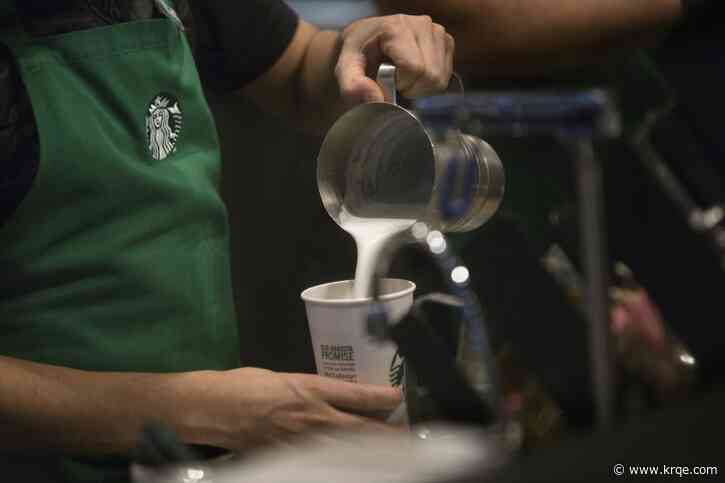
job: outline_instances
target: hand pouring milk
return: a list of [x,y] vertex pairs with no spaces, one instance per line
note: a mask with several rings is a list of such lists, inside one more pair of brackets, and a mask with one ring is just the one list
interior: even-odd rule
[[[357,264],[354,281],[335,282],[311,288],[303,292],[318,373],[322,375],[357,382],[398,385],[404,380],[400,357],[394,344],[373,342],[367,332],[366,323],[372,301],[373,278],[382,252],[393,238],[409,229],[420,220],[441,231],[467,231],[482,225],[496,210],[503,194],[503,171],[496,153],[482,140],[461,134],[455,129],[445,129],[443,134],[429,130],[415,114],[395,104],[395,67],[385,64],[380,66],[378,80],[389,102],[360,105],[343,115],[328,132],[320,151],[317,176],[321,199],[329,215],[354,238],[357,246]],[[401,320],[412,308],[415,285],[405,280],[383,279],[381,283],[381,301],[392,324]],[[470,200],[470,207],[454,219],[442,219],[441,200],[459,198],[443,188],[457,186]]]

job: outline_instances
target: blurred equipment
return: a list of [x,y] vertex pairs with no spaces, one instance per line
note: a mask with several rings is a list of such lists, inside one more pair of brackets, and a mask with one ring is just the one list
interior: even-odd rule
[[[594,141],[618,136],[620,129],[618,114],[608,94],[600,90],[550,93],[487,93],[470,95],[450,94],[415,101],[413,107],[416,115],[392,105],[380,105],[385,112],[370,112],[355,121],[354,126],[379,126],[356,144],[361,131],[348,126],[343,134],[331,132],[321,154],[318,174],[323,202],[334,219],[347,203],[364,215],[364,210],[375,210],[375,216],[404,213],[413,219],[430,220],[432,226],[421,223],[413,227],[412,236],[436,261],[463,307],[463,335],[459,340],[457,368],[466,374],[465,382],[477,388],[488,387],[489,417],[498,414],[500,402],[490,344],[475,296],[467,289],[468,275],[459,283],[454,271],[459,267],[468,271],[450,251],[449,244],[437,228],[478,227],[487,221],[498,206],[498,200],[489,204],[489,208],[471,212],[476,197],[496,200],[498,181],[504,177],[490,176],[489,183],[474,198],[467,187],[476,177],[471,175],[466,163],[477,161],[468,150],[460,150],[442,158],[451,164],[441,167],[437,156],[452,134],[461,130],[481,135],[554,137],[567,147],[575,162],[578,182],[582,252],[587,282],[585,298],[589,322],[592,389],[600,428],[613,426],[615,410],[615,364],[609,332],[609,287],[606,251],[601,168],[595,155]],[[441,347],[429,329],[426,342],[424,325],[411,319],[424,318],[414,309],[409,317],[388,329],[387,336],[393,338],[416,371],[420,372],[421,381],[447,412],[446,417],[455,419],[453,398],[433,360],[445,367],[443,351],[436,352],[440,357],[430,356],[436,347]],[[387,169],[369,178],[353,177],[332,167],[333,160],[348,160],[343,166],[356,166],[370,159],[393,166],[395,160],[411,158],[411,164],[420,159],[435,160],[424,164],[422,184],[413,189],[394,191],[418,195],[408,199],[388,198],[375,182],[416,179],[410,171]],[[462,196],[451,196],[437,180],[447,178],[445,172],[457,170],[453,184]],[[384,260],[377,275],[384,275],[389,260]],[[384,195],[378,200],[365,198],[369,193]],[[372,313],[371,320],[380,324],[381,315]],[[468,408],[476,406],[471,400],[458,405]],[[448,210],[452,198],[458,205],[456,210]],[[479,164],[479,173],[489,172],[485,164]],[[455,372],[448,372],[453,381],[461,381]],[[461,361],[461,352],[474,355]],[[393,125],[393,129],[378,120],[377,116]],[[468,422],[482,422],[488,418],[474,418]],[[398,248],[392,247],[388,254],[389,259]],[[347,192],[357,186],[361,193]],[[463,388],[458,397],[466,397]],[[408,137],[406,145],[398,143]],[[404,330],[409,325],[418,329]],[[338,126],[345,126],[344,117]]]
[[[554,448],[543,449],[532,455],[524,461],[519,461],[492,475],[474,471],[466,477],[441,480],[450,483],[502,483],[585,482],[592,483],[618,481],[644,481],[658,477],[635,476],[630,472],[630,466],[642,465],[648,468],[658,468],[663,481],[681,480],[686,481],[722,481],[722,441],[723,424],[722,409],[725,404],[725,392],[721,386],[717,391],[681,407],[670,408],[655,415],[649,415],[614,431],[602,432],[586,437],[577,437]],[[673,471],[673,465],[690,471],[689,475]],[[664,476],[662,469],[669,465],[671,476]],[[697,467],[703,475],[693,476],[693,467]],[[618,476],[616,465],[625,471],[624,476]]]
[[492,434],[497,432],[511,450],[551,443],[559,435],[564,424],[560,408],[531,374],[520,367],[513,352],[503,350],[495,358],[484,312],[470,284],[470,271],[454,253],[449,242],[442,233],[429,229],[424,223],[417,223],[411,231],[410,238],[415,242],[407,245],[403,239],[389,245],[379,261],[374,294],[379,298],[384,277],[393,259],[399,250],[408,246],[415,247],[432,261],[442,276],[449,293],[432,293],[417,299],[408,315],[398,322],[392,323],[381,302],[374,306],[368,320],[368,332],[377,338],[394,341],[406,362],[405,398],[407,403],[410,423],[416,432],[441,421],[487,428]]
[[[470,95],[448,94],[413,102],[413,113],[396,105],[395,67],[382,65],[378,77],[390,102],[360,106],[342,117],[328,133],[319,155],[318,180],[322,200],[329,214],[338,222],[347,212],[359,218],[386,218],[419,220],[411,234],[416,238],[415,230],[425,235],[417,240],[436,260],[444,273],[454,270],[458,264],[439,230],[465,231],[480,227],[496,212],[503,194],[504,177],[499,158],[486,143],[461,131],[484,135],[554,137],[566,147],[575,161],[578,184],[583,264],[587,280],[585,295],[590,337],[591,378],[598,421],[602,429],[613,426],[615,410],[615,365],[609,331],[609,290],[602,178],[601,168],[595,155],[594,140],[618,137],[620,130],[619,117],[608,94],[599,90],[550,93],[487,93]],[[498,399],[490,346],[475,298],[462,283],[451,287],[463,304],[463,344],[470,348],[464,352],[476,355],[456,364],[468,377],[466,382],[480,389],[488,383],[490,416],[498,413]],[[421,378],[447,411],[447,418],[461,418],[460,408],[474,408],[475,402],[461,403],[456,416],[452,410],[457,406],[438,371],[426,362],[432,359],[449,368],[441,359],[426,354],[442,344],[418,337],[426,333],[422,325],[403,334],[403,327],[417,325],[411,318],[422,315],[414,309],[409,317],[389,328],[387,335],[396,342],[415,370],[431,369]],[[471,421],[481,423],[489,417],[475,417]],[[384,319],[384,315],[372,314],[370,319]],[[464,398],[466,390],[462,389],[457,396]]]
[[587,279],[586,304],[589,323],[592,382],[598,422],[602,428],[611,427],[614,421],[615,395],[614,359],[609,334],[607,252],[601,167],[595,154],[594,141],[600,139],[609,139],[619,136],[620,130],[619,116],[609,95],[603,90],[547,93],[528,92],[512,93],[487,93],[468,95],[463,99],[459,96],[445,95],[416,101],[415,107],[425,121],[439,124],[454,123],[477,135],[498,135],[515,137],[534,136],[552,137],[560,141],[569,151],[575,162],[579,198],[580,224],[583,264]]
[[[611,333],[619,363],[631,376],[640,380],[650,389],[654,391],[660,403],[670,400],[678,400],[689,393],[695,381],[697,362],[693,354],[670,331],[657,308],[644,288],[638,283],[630,268],[621,262],[614,265],[615,282],[610,290],[610,311],[612,315]],[[582,295],[585,290],[585,283],[566,253],[558,246],[552,246],[542,261],[543,265],[566,293],[570,301],[580,310],[584,310],[582,304]]]
[[687,221],[689,228],[697,234],[705,237],[714,253],[718,258],[721,267],[725,272],[725,208],[719,204],[704,207],[697,203],[693,195],[667,164],[652,142],[652,132],[659,121],[671,113],[677,105],[673,99],[669,99],[662,106],[649,112],[632,137],[630,142],[647,172],[669,198]]
[[[399,322],[391,323],[380,302],[373,306],[368,322],[368,332],[383,339],[393,339],[406,361],[407,370],[406,399],[408,403],[410,420],[413,425],[440,420],[472,425],[487,426],[500,423],[501,395],[495,361],[482,310],[475,294],[469,287],[469,270],[456,256],[442,233],[430,229],[423,223],[417,223],[411,230],[411,237],[423,252],[432,258],[446,280],[450,295],[435,293],[417,300],[408,315]],[[396,253],[405,244],[401,241],[389,245],[378,263],[374,286],[374,298],[379,301],[383,277]]]
[[523,461],[514,458],[508,447],[508,441],[490,433],[440,424],[412,434],[334,434],[322,439],[301,441],[297,446],[264,451],[240,461],[220,461],[209,463],[180,462],[159,472],[133,472],[133,483],[318,483],[322,481],[354,483],[414,483],[549,482],[612,481],[614,464],[696,466],[708,468],[710,479],[717,479],[721,474],[722,451],[720,442],[723,429],[722,409],[725,404],[725,391],[720,390],[688,406],[670,409],[654,417],[649,417],[618,431],[577,438],[557,447],[542,450]]
[[156,468],[196,461],[202,458],[197,454],[191,448],[184,445],[179,441],[175,433],[169,428],[161,424],[149,424],[143,429],[135,455],[135,461],[140,464],[152,468]]
[[309,483],[332,482],[361,483],[428,483],[460,477],[475,471],[485,474],[501,467],[510,459],[510,455],[496,438],[481,432],[450,426],[435,426],[418,433],[374,434],[330,434],[327,438],[302,441],[292,447],[276,449],[260,453],[244,461],[222,463],[210,465],[182,464],[152,478],[136,479],[136,483]]

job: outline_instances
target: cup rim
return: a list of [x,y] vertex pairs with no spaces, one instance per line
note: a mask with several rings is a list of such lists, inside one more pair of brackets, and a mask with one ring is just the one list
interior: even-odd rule
[[[372,297],[360,298],[332,299],[333,300],[310,296],[311,292],[335,285],[354,283],[354,280],[343,280],[318,285],[308,288],[301,293],[301,298],[305,303],[312,304],[333,306],[340,305],[360,305],[372,302]],[[417,288],[416,284],[409,280],[394,278],[387,278],[383,280],[402,282],[408,286],[401,290],[380,296],[380,301],[388,301],[404,297],[413,293]]]

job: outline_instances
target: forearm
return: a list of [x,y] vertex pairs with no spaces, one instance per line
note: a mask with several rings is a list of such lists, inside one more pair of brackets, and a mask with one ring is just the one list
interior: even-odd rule
[[344,112],[344,108],[335,74],[335,69],[340,50],[340,33],[331,31],[322,31],[302,20],[292,42],[281,59],[266,73],[256,81],[245,88],[245,94],[257,103],[265,111],[275,113],[291,121],[310,132],[321,132],[330,126],[338,116]]
[[182,435],[187,442],[206,443],[204,431],[194,427],[193,393],[186,388],[194,388],[195,373],[164,374],[112,373],[90,372],[33,363],[0,356],[0,451],[19,451],[40,449],[72,454],[98,454],[125,453],[134,448],[143,425],[149,422],[161,422],[169,425]]
[[440,92],[447,86],[451,76],[455,41],[441,25],[433,23],[428,15],[416,17],[398,15],[362,19],[352,23],[339,33],[320,30],[301,20],[293,39],[280,59],[264,74],[245,88],[244,93],[266,110],[278,113],[297,121],[309,130],[324,130],[347,109],[366,102],[382,102],[385,94],[374,79],[375,70],[382,60],[388,59],[398,67],[397,76],[399,90],[405,96],[415,98]]
[[299,111],[296,118],[300,120],[305,127],[317,131],[325,130],[331,126],[337,118],[352,106],[345,105],[335,73],[336,64],[340,53],[341,37],[338,32],[326,31],[318,31],[312,39],[302,69],[299,84],[300,93],[298,105]]
[[457,57],[460,66],[475,69],[477,73],[490,76],[532,72],[558,64],[581,60],[619,48],[647,45],[679,18],[683,9],[679,0],[451,0],[444,2],[433,0],[377,0],[382,9],[388,12],[399,11],[426,12],[450,29],[458,41]]
[[271,443],[286,442],[308,431],[338,429],[380,430],[384,427],[377,420],[346,413],[381,414],[391,411],[400,404],[400,392],[391,387],[354,384],[305,374],[282,374],[255,368],[244,368],[226,371],[205,371],[165,374],[92,372],[32,363],[0,356],[0,452],[38,450],[76,455],[126,454],[137,445],[137,439],[144,425],[151,422],[164,424],[173,429],[183,442],[240,451]]

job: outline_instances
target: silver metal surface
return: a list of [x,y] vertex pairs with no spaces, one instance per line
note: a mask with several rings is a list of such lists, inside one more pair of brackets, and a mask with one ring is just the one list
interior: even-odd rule
[[[403,218],[424,221],[435,228],[447,231],[467,231],[480,227],[496,212],[503,198],[505,181],[504,169],[498,156],[490,146],[479,138],[462,134],[453,126],[443,132],[428,129],[415,114],[392,102],[396,100],[396,67],[384,63],[379,70],[377,79],[391,102],[363,104],[349,111],[336,122],[325,137],[318,158],[318,186],[323,204],[332,218],[339,224],[343,209],[352,215],[364,218]],[[470,199],[466,199],[461,213],[453,217],[445,216],[441,207],[451,187],[445,185],[453,175],[456,187],[463,187]]]
[[581,139],[576,142],[570,141],[574,150],[577,173],[580,216],[580,231],[583,262],[588,283],[585,298],[589,324],[590,350],[590,360],[597,421],[600,429],[611,429],[615,421],[615,357],[610,336],[608,254],[607,256],[602,170],[595,155],[592,139]]
[[148,474],[133,480],[137,483],[317,483],[323,482],[368,483],[426,483],[452,481],[457,477],[473,473],[484,475],[503,466],[514,455],[508,450],[504,436],[458,427],[434,425],[411,433],[402,431],[398,434],[372,434],[338,433],[301,441],[287,447],[261,452],[242,461],[199,467],[182,466],[154,476]]
[[[464,157],[475,161],[477,168],[476,190],[473,195],[472,204],[468,211],[468,215],[449,223],[443,222],[442,229],[449,232],[466,232],[474,230],[482,226],[497,212],[504,197],[506,181],[504,167],[496,151],[485,141],[475,136],[459,134]],[[436,197],[440,190],[435,190]],[[437,206],[434,200],[433,207]]]
[[[330,216],[339,224],[343,207],[353,215],[363,217],[381,217],[421,219],[427,217],[427,208],[433,188],[435,168],[435,151],[432,143],[420,121],[412,114],[401,107],[388,103],[371,103],[356,107],[341,117],[329,131],[322,145],[318,159],[317,180],[322,202]],[[422,192],[419,196],[396,204],[393,211],[382,209],[367,202],[369,186],[373,186],[376,191],[380,191],[373,167],[400,165],[413,161],[418,164],[421,173],[426,173],[429,194]],[[395,197],[397,193],[384,193],[385,197]]]
[[377,74],[377,82],[383,91],[385,103],[386,102],[398,105],[397,96],[397,79],[396,81],[397,70],[396,66],[384,62],[380,67]]

